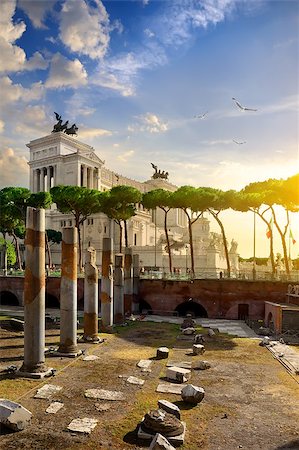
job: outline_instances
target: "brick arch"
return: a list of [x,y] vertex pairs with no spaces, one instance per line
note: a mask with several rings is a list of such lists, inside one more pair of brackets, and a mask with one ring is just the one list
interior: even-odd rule
[[183,302],[176,306],[175,310],[179,315],[180,316],[185,316],[188,314],[190,314],[195,317],[203,317],[207,318],[208,317],[208,313],[205,307],[198,301],[190,298],[186,301]]
[[0,292],[0,304],[3,305],[17,306],[21,306],[22,304],[18,298],[15,292],[7,291],[5,290]]

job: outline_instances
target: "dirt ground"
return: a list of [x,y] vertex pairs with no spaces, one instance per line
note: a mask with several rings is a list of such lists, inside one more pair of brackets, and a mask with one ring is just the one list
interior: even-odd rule
[[[136,427],[146,411],[157,408],[157,399],[165,399],[178,405],[187,428],[185,442],[180,448],[187,450],[230,450],[242,448],[248,450],[274,450],[299,449],[299,377],[292,376],[275,360],[267,349],[259,346],[257,340],[237,338],[218,334],[211,338],[206,337],[204,357],[188,355],[188,348],[192,347],[192,341],[178,340],[179,326],[174,324],[145,322],[134,322],[125,327],[118,328],[117,333],[100,335],[106,339],[104,343],[95,345],[79,344],[79,348],[100,358],[94,361],[83,361],[82,356],[76,359],[49,357],[46,361],[48,366],[57,369],[56,376],[43,380],[27,380],[5,373],[3,369],[12,364],[20,366],[23,360],[23,333],[1,328],[0,333],[0,397],[19,402],[33,413],[32,423],[23,431],[12,433],[1,427],[0,448],[8,450],[60,450],[64,449],[85,450],[134,450],[148,448],[149,443],[139,442],[136,437]],[[202,403],[194,407],[187,406],[177,394],[157,394],[155,390],[159,382],[163,382],[167,360],[155,360],[156,348],[167,345],[170,349],[169,360],[196,361],[203,359],[210,361],[212,367],[205,371],[192,371],[191,384],[204,387],[206,395]],[[99,388],[122,391],[125,395],[126,401],[109,402],[110,409],[100,412],[96,409],[95,404],[108,402],[84,398],[84,391],[90,388]],[[100,421],[90,435],[83,435],[66,431],[68,425],[74,418],[95,418]],[[64,388],[50,400],[33,399],[37,389],[48,382]],[[139,359],[153,358],[150,373],[144,374],[136,365]],[[59,329],[47,330],[46,345],[56,345],[59,341]],[[63,401],[64,407],[54,415],[44,412],[52,401]],[[127,384],[126,377],[131,375],[146,379],[142,387]]]

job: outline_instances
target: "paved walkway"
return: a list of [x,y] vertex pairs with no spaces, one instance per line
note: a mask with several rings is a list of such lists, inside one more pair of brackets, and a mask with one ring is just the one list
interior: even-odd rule
[[[219,332],[224,333],[235,336],[249,338],[257,338],[259,337],[251,328],[246,325],[244,321],[237,320],[215,319],[197,318],[195,320],[196,324],[200,325],[205,328],[210,328],[219,330]],[[142,320],[148,321],[161,322],[165,322],[181,324],[183,321],[182,317],[163,316],[153,315],[148,315]]]

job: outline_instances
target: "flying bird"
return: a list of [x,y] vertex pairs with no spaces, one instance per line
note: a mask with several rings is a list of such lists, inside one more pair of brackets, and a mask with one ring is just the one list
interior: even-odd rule
[[233,142],[239,145],[245,144],[246,142],[247,141],[242,141],[242,142],[234,140],[233,141]]
[[199,115],[194,115],[194,118],[202,119],[207,115],[208,111],[203,114]]
[[239,108],[243,111],[257,111],[257,109],[249,108],[243,106],[236,100],[237,99],[233,97],[232,100],[234,100],[234,101]]

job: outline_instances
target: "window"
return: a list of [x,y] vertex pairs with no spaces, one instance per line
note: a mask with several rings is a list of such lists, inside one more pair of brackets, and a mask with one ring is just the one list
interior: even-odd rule
[[134,233],[134,246],[138,245],[137,244],[137,235],[138,234]]
[[104,234],[108,233],[107,232],[107,226],[105,224],[104,229]]
[[69,226],[72,226],[72,220],[69,220]]
[[87,224],[89,225],[93,225],[94,221],[93,222],[93,218],[91,218],[87,220]]

